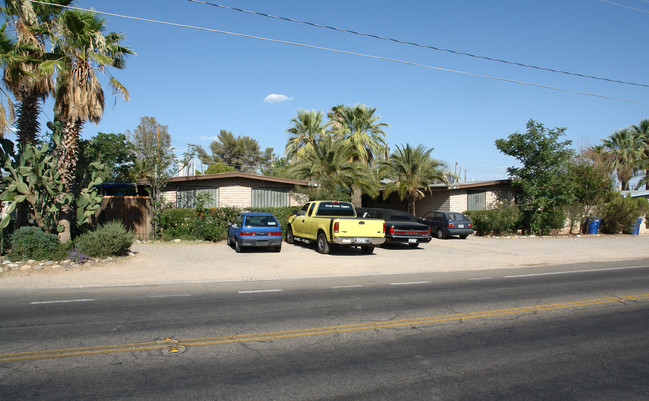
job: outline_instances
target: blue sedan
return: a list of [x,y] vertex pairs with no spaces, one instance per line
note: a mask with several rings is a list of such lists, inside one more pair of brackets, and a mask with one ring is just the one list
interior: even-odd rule
[[228,224],[228,234],[227,241],[228,245],[233,246],[236,252],[240,253],[244,247],[272,247],[275,252],[280,252],[283,238],[280,225],[274,215],[267,213],[252,213],[246,212],[238,215],[233,222]]

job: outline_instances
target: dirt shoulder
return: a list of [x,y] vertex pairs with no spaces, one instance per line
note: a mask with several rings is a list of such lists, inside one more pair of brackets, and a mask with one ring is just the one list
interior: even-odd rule
[[312,246],[283,244],[281,253],[254,250],[238,254],[224,243],[150,243],[134,244],[132,250],[135,255],[116,259],[114,262],[65,268],[51,268],[47,266],[38,271],[16,271],[0,274],[0,288],[9,289],[36,288],[69,288],[184,283],[268,280],[417,273],[523,267],[527,266],[616,260],[649,259],[649,235],[632,236],[628,235],[599,236],[489,238],[472,236],[465,240],[455,239],[433,241],[416,249],[404,248],[376,248],[373,255],[364,255],[357,249],[341,249],[327,256],[316,253]]

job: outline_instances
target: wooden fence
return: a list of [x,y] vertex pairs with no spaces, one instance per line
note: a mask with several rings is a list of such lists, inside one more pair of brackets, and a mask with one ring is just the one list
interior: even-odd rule
[[101,207],[96,211],[96,221],[100,224],[116,220],[122,222],[126,228],[134,231],[136,239],[148,239],[153,230],[151,225],[152,213],[150,198],[147,196],[104,196]]

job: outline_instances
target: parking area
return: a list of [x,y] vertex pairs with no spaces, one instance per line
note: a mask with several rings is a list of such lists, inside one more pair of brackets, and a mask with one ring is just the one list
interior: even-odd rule
[[364,255],[358,248],[338,249],[327,255],[318,254],[311,245],[291,245],[284,243],[280,253],[257,249],[238,254],[224,242],[214,243],[149,243],[135,244],[132,248],[136,256],[124,257],[112,263],[68,269],[48,269],[27,273],[18,272],[2,275],[0,286],[6,288],[44,288],[108,286],[208,282],[242,281],[416,273],[522,267],[535,265],[649,258],[649,235],[602,235],[603,236],[489,238],[473,236],[463,240],[457,238],[441,240],[436,239],[415,249],[397,246],[386,248],[376,247],[372,255]]

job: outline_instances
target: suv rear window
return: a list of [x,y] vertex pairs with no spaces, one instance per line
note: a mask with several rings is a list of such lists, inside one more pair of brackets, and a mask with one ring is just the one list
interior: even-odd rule
[[321,202],[318,207],[316,215],[321,216],[349,217],[355,217],[355,211],[351,203],[341,202]]

